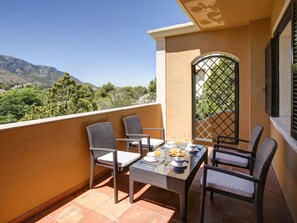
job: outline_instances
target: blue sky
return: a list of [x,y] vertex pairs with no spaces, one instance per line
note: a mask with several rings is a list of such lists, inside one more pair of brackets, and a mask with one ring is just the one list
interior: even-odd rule
[[175,0],[47,0],[0,0],[1,13],[0,20],[1,33],[0,38],[0,54],[13,56],[37,65],[55,66],[58,70],[65,71],[85,82],[89,82],[97,86],[110,82],[117,86],[135,86],[139,85],[146,86],[155,76],[155,40],[148,35],[146,31],[158,28],[188,22],[188,18],[178,5]]

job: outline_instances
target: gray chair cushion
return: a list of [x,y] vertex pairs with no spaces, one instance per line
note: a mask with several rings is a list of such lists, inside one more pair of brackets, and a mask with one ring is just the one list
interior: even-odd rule
[[[218,189],[224,191],[247,197],[250,198],[254,197],[254,190],[255,192],[254,184],[253,182],[243,179],[234,176],[219,172],[211,170],[208,170],[207,173],[206,186],[209,187]],[[202,177],[201,179],[201,184],[202,182]]]
[[[248,159],[247,159],[240,157],[235,156],[228,154],[217,152],[216,153],[216,161],[221,163],[233,165],[241,167],[247,167],[248,165]],[[213,151],[210,156],[213,160]],[[244,155],[246,154],[240,153],[240,155]],[[248,156],[247,154],[246,156]]]
[[[121,151],[117,151],[118,167],[123,168],[129,165],[137,160],[141,158],[141,157],[140,153],[136,153]],[[113,163],[113,153],[109,153],[97,158],[97,162],[102,164],[111,165],[112,167]]]

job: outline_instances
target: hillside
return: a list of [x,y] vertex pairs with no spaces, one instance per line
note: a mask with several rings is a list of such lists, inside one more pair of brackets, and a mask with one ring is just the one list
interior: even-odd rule
[[[16,85],[31,83],[36,84],[42,87],[51,87],[54,82],[63,76],[64,72],[57,70],[56,68],[42,65],[34,65],[26,61],[16,58],[10,56],[6,56],[0,55],[0,83],[7,83],[11,84]],[[83,83],[73,76],[70,76],[74,79],[79,83]]]

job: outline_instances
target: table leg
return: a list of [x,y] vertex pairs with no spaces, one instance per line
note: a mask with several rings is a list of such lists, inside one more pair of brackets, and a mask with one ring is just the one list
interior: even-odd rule
[[181,216],[182,222],[186,222],[187,206],[187,192],[183,193],[178,194],[180,195],[180,206]]
[[208,164],[208,146],[205,153],[205,157],[204,164]]
[[133,203],[134,191],[134,182],[130,177],[129,182],[129,202],[132,203]]

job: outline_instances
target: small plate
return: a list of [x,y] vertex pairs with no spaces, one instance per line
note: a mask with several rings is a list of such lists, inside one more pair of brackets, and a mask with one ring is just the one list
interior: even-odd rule
[[174,145],[176,143],[173,141],[167,141],[167,143],[165,144],[170,145]]
[[182,163],[182,165],[178,165],[174,160],[172,162],[171,160],[171,165],[176,168],[183,168],[187,167],[187,163],[185,162]]
[[170,144],[165,144],[164,147],[169,149],[172,148],[176,147],[176,145],[175,144],[169,145]]
[[185,168],[178,168],[174,167],[173,170],[176,174],[183,174],[185,172]]
[[197,148],[187,147],[184,149],[190,153],[195,153],[199,151]]
[[147,155],[148,157],[155,158],[156,156],[155,157],[155,152],[148,152]]
[[157,157],[153,157],[145,156],[143,159],[147,162],[151,162],[151,163],[159,161],[159,158]]

